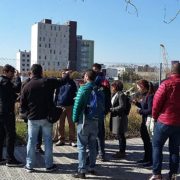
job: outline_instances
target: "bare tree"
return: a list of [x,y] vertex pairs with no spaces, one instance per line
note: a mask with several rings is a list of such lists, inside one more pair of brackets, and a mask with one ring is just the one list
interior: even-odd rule
[[[124,0],[124,1],[126,4],[126,10],[129,14],[130,13],[129,9],[130,7],[134,9],[135,11],[135,13],[138,17],[138,9],[133,1],[134,0]],[[164,18],[163,22],[167,24],[171,23],[172,22],[177,18],[180,13],[180,8],[176,11],[175,15],[168,20],[167,21],[166,15],[167,11],[165,7],[164,9]],[[178,4],[179,1],[180,0],[176,0]],[[83,2],[86,0],[82,0]],[[173,0],[169,0],[171,1]]]

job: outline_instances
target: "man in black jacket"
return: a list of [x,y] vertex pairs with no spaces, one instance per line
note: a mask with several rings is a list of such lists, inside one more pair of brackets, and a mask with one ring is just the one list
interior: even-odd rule
[[[14,148],[16,135],[15,126],[15,116],[14,109],[15,103],[17,96],[16,92],[17,94],[20,90],[21,86],[21,80],[19,76],[17,74],[17,76],[14,80],[14,82],[12,82],[15,72],[15,68],[8,64],[3,67],[3,75],[0,76],[0,164],[2,164],[6,162],[6,165],[10,167],[17,166],[22,166],[22,163],[17,160],[14,156]],[[3,159],[3,146],[5,138],[6,136],[6,142],[7,148],[6,159],[7,160]]]
[[32,78],[23,88],[20,101],[22,113],[27,112],[28,124],[28,136],[27,153],[26,164],[25,168],[28,172],[32,172],[34,171],[33,166],[34,168],[35,154],[35,148],[37,140],[38,133],[40,128],[42,128],[43,135],[45,146],[45,162],[46,170],[47,172],[51,172],[57,169],[57,167],[53,162],[53,158],[52,149],[53,145],[52,140],[52,126],[54,125],[47,121],[47,118],[50,106],[54,105],[53,104],[53,95],[54,89],[58,88],[61,85],[63,85],[69,80],[68,75],[64,78],[60,80],[54,79],[46,79],[42,77],[42,69],[41,65],[37,64],[33,64],[31,68]]

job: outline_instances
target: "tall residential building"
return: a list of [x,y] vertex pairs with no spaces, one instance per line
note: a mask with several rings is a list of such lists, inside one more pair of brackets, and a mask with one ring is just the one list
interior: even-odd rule
[[25,49],[25,51],[20,51],[20,49],[18,53],[17,51],[16,58],[16,68],[21,74],[26,73],[30,70],[31,62],[31,54],[30,50],[28,53]]
[[94,41],[90,40],[85,40],[81,37],[83,36],[77,36],[77,67],[77,71],[84,71],[88,69],[92,68],[92,66],[94,62]]
[[31,37],[31,64],[37,63],[41,64],[44,70],[58,70],[66,68],[67,68],[68,65],[71,69],[75,69],[76,63],[76,39],[76,34],[77,22],[71,21],[68,22],[64,25],[52,24],[52,21],[49,19],[45,19],[37,23],[32,26]]

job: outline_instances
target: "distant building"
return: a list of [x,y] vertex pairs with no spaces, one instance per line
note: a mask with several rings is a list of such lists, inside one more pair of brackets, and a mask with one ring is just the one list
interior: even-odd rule
[[30,50],[29,52],[25,50],[26,51],[21,51],[19,50],[16,55],[16,68],[21,74],[28,73],[26,72],[30,71],[31,61],[31,54]]
[[67,66],[72,69],[76,69],[76,62],[77,56],[76,58],[77,47],[76,36],[77,22],[71,21],[70,21],[63,25],[56,24],[52,24],[52,21],[49,19],[45,19],[37,23],[32,26],[31,37],[31,64],[37,63],[41,64],[44,70],[58,70],[62,69],[67,68]]
[[85,40],[81,37],[83,36],[77,36],[77,65],[76,67],[77,71],[84,71],[88,69],[92,68],[92,66],[94,62],[94,41],[90,40]]

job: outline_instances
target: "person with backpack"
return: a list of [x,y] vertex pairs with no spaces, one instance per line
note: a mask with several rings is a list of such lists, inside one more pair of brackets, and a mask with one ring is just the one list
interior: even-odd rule
[[[16,141],[15,114],[14,109],[16,100],[18,96],[17,93],[19,93],[21,88],[21,80],[18,73],[16,71],[15,68],[8,64],[6,64],[3,68],[3,75],[0,76],[0,164],[7,164],[5,165],[9,167],[18,166],[22,166],[23,164],[15,158],[14,153],[15,139]],[[6,159],[3,158],[3,148],[5,137],[6,139],[6,147],[7,145],[6,151],[7,151],[6,155]],[[13,82],[13,79],[16,72],[16,77],[15,78]]]
[[102,161],[105,161],[105,125],[104,123],[105,117],[108,113],[110,109],[111,105],[111,94],[109,81],[105,78],[105,76],[101,70],[101,65],[97,63],[95,63],[92,68],[96,75],[95,83],[99,90],[103,92],[104,96],[104,109],[101,110],[101,112],[102,116],[99,116],[98,125],[98,131],[97,144],[97,148],[98,154],[97,158]]
[[140,101],[136,100],[133,100],[133,103],[138,107],[137,111],[142,117],[142,121],[140,129],[141,138],[142,138],[144,145],[144,151],[145,151],[143,159],[142,159],[136,162],[139,164],[141,164],[145,167],[153,166],[152,165],[152,145],[150,136],[146,125],[147,117],[152,115],[152,106],[154,94],[154,89],[153,84],[149,82],[146,80],[142,79],[137,82],[137,88],[140,93],[141,93],[142,97]]
[[127,130],[128,126],[128,122],[126,108],[127,98],[125,94],[123,92],[123,84],[121,81],[117,80],[118,81],[114,81],[111,85],[112,97],[111,102],[112,106],[110,109],[111,114],[110,115],[110,129],[112,133],[113,134],[117,136],[119,141],[119,151],[112,157],[119,158],[123,158],[125,157],[126,145],[126,140],[125,133]]
[[[70,78],[68,82],[64,85],[56,89],[55,98],[55,103],[57,107],[62,107],[63,109],[63,111],[58,122],[57,121],[55,132],[54,139],[58,139],[58,141],[56,144],[56,146],[61,146],[65,145],[65,119],[67,118],[69,126],[69,145],[73,147],[76,147],[75,132],[75,125],[72,121],[72,110],[74,102],[74,97],[75,99],[77,89],[76,84],[73,79]],[[62,73],[62,77],[64,77],[65,76],[68,69],[64,69]]]
[[98,131],[98,105],[100,102],[98,99],[97,90],[96,86],[94,82],[96,75],[94,71],[92,70],[87,70],[84,76],[84,80],[85,84],[80,87],[78,91],[76,96],[75,101],[73,108],[73,122],[78,124],[77,125],[77,136],[78,158],[79,163],[78,168],[78,172],[72,176],[75,178],[78,178],[85,179],[87,171],[86,166],[86,153],[87,147],[88,145],[89,151],[89,167],[88,172],[94,174],[95,172],[94,167],[95,169],[97,151],[96,148],[96,142]]

